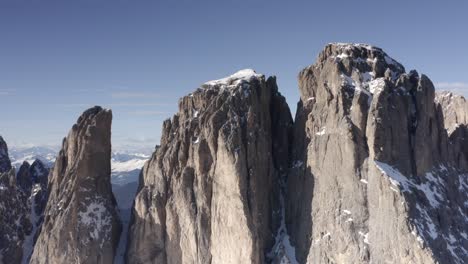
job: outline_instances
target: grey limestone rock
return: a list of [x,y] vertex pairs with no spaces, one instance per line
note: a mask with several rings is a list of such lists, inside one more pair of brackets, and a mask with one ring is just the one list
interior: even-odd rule
[[452,144],[443,123],[444,114],[435,102],[434,86],[426,76],[413,71],[406,73],[405,68],[379,48],[362,44],[344,44],[336,43],[325,46],[316,63],[304,69],[299,75],[300,99],[296,116],[291,168],[288,177],[287,224],[300,263],[468,263],[467,211],[468,175],[466,166],[455,159]]
[[143,168],[134,206],[127,253],[127,263],[265,263],[274,243],[281,216],[279,198],[280,180],[287,171],[290,133],[292,126],[292,118],[284,98],[278,93],[275,77],[267,78],[250,70],[243,70],[223,79],[209,82],[179,101],[179,112],[170,120],[164,122],[160,146]]
[[121,227],[117,212],[115,200],[112,193],[110,180],[111,170],[110,162],[111,158],[111,128],[112,114],[110,110],[94,107],[84,112],[63,141],[62,147],[49,178],[49,191],[47,205],[44,212],[44,219],[39,236],[34,248],[30,263],[112,263],[119,238]]

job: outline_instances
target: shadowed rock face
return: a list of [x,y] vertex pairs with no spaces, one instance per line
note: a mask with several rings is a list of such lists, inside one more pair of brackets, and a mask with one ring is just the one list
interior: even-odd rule
[[28,218],[31,223],[31,230],[27,234],[23,242],[23,254],[21,263],[29,263],[34,246],[41,229],[43,221],[43,214],[47,201],[47,182],[49,170],[40,160],[37,159],[30,165],[26,162],[21,166],[17,175],[17,183],[18,191],[22,192],[27,197],[26,206],[28,212]]
[[28,216],[27,194],[22,191],[22,189],[17,187],[16,176],[15,170],[11,165],[8,155],[8,150],[7,145],[0,136],[0,263],[20,263],[23,255],[23,243],[26,237],[32,230],[32,225]]
[[179,103],[179,111],[172,119],[164,122],[161,145],[143,169],[133,211],[127,254],[128,263],[265,263],[266,255],[273,245],[279,221],[279,180],[287,170],[290,132],[292,121],[287,104],[278,91],[274,77],[267,78],[250,70],[243,70],[225,79],[208,82],[191,94],[181,99]]
[[[41,221],[42,214],[47,202],[47,188],[49,169],[37,158],[31,165],[25,161],[19,169],[16,178],[16,183],[17,187],[21,189],[31,200],[29,206],[33,206],[37,217],[36,221]],[[37,223],[38,228],[42,223]],[[31,199],[35,200],[33,203]]]
[[11,164],[11,162],[8,155],[8,148],[6,143],[2,137],[0,135],[0,173],[4,173],[10,171],[12,167]]
[[110,179],[111,169],[110,165],[111,145],[111,128],[112,112],[98,107],[94,107],[84,112],[65,139],[49,179],[49,196],[44,215],[44,222],[31,259],[31,263],[112,263],[117,245],[121,228],[117,214],[115,200],[112,193]]
[[467,218],[467,166],[457,156],[460,151],[454,150],[452,145],[456,138],[448,137],[443,120],[446,114],[434,101],[434,88],[429,78],[414,71],[406,74],[402,65],[391,58],[379,48],[358,44],[329,44],[320,54],[316,63],[303,70],[299,75],[301,99],[298,104],[293,145],[293,160],[288,181],[287,223],[300,263],[437,263],[468,263]]
[[30,171],[30,164],[26,161],[24,161],[22,165],[20,167],[17,174],[17,185],[27,192],[29,193],[31,192],[32,184],[33,184],[32,177]]

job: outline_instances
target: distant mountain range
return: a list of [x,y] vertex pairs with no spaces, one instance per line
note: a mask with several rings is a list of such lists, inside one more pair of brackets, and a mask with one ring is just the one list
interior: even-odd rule
[[40,160],[47,166],[52,168],[54,161],[55,163],[56,155],[60,148],[41,146],[33,146],[35,147],[21,148],[16,148],[12,147],[9,149],[9,153],[11,161],[12,166],[18,169],[23,163],[25,161],[32,164],[36,158]]
[[[151,149],[142,149],[136,150],[129,151],[121,150],[113,152],[111,161],[112,171],[111,179],[113,184],[119,185],[123,185],[134,182],[138,182],[139,173],[144,164],[149,158],[153,150]],[[25,161],[31,164],[37,159],[41,160],[47,167],[51,168],[55,162],[56,156],[59,151],[59,147],[39,146],[33,146],[35,147],[19,148],[12,147],[9,151],[12,166],[13,166],[18,170],[23,163]]]

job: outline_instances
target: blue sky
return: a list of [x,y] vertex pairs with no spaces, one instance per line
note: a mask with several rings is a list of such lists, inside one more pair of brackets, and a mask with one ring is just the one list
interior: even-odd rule
[[415,69],[428,75],[439,88],[454,89],[468,96],[468,1],[245,1],[173,0],[150,1],[136,0],[61,0],[0,0],[0,133],[13,147],[25,144],[58,145],[84,109],[94,104],[114,109],[113,143],[116,148],[131,146],[153,146],[159,142],[162,121],[176,113],[178,99],[206,81],[223,77],[243,68],[252,68],[267,75],[276,75],[281,92],[285,95],[293,111],[299,97],[296,76],[301,69],[313,63],[325,44],[331,42],[356,42],[373,44],[382,48],[391,56],[404,64],[407,70]]

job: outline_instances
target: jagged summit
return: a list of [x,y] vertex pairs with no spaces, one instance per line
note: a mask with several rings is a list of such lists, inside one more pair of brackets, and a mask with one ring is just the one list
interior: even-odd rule
[[389,68],[394,68],[400,72],[405,72],[404,66],[391,57],[380,48],[366,44],[352,43],[329,43],[324,49],[319,56],[328,56],[339,60],[343,60],[347,58],[353,60],[358,63],[368,62],[369,63],[378,63],[381,59]]
[[[361,93],[370,106],[374,93],[382,91],[384,86],[389,83],[393,84],[394,89],[407,87],[408,80],[417,82],[420,78],[416,71],[412,71],[407,74],[404,67],[398,62],[392,58],[380,48],[365,44],[341,43],[330,43],[321,51],[315,64],[305,68],[299,75],[299,81],[306,81],[308,76],[314,71],[316,75],[320,73],[323,84],[317,83],[317,85],[323,85],[327,87],[327,95],[342,93]],[[302,102],[305,102],[316,99],[317,89],[306,87],[300,83],[301,95]],[[420,79],[427,79],[424,75]],[[322,74],[326,71],[327,75]]]
[[365,44],[329,43],[320,54],[317,61],[299,74],[300,98],[294,123],[284,97],[279,92],[275,79],[246,68],[224,78],[207,82],[190,94],[180,99],[178,112],[163,124],[161,143],[144,166],[133,205],[130,226],[119,244],[120,223],[110,182],[111,136],[112,111],[96,106],[84,111],[63,142],[48,183],[48,170],[40,160],[25,162],[17,174],[11,167],[5,142],[0,139],[0,263],[164,263],[252,263],[256,264],[371,263],[459,264],[468,262],[468,105],[464,97],[448,92],[436,93],[430,78],[413,71],[406,72],[403,66],[378,47]]
[[[388,55],[380,48],[364,44],[340,43],[330,43],[323,49],[319,55],[316,63],[304,69],[299,75],[300,80],[304,79],[303,77],[314,71],[333,73],[328,75],[328,79],[324,80],[328,86],[335,87],[351,88],[359,92],[365,93],[368,97],[368,102],[370,103],[372,95],[376,90],[381,90],[384,81],[386,80],[395,82],[401,75],[405,73],[405,68],[399,63]],[[315,97],[315,94],[309,94],[313,89],[306,89],[300,94],[306,96],[302,98],[303,102]]]
[[110,179],[111,171],[111,134],[112,112],[97,106],[85,111],[79,118],[63,142],[62,148],[58,155],[49,180],[50,193],[44,213],[44,222],[33,253],[30,263],[68,263],[72,262],[87,263],[112,263],[120,234],[120,222],[118,217],[115,199],[112,192]]
[[91,118],[99,113],[103,111],[106,112],[111,112],[111,110],[109,109],[104,109],[100,106],[95,106],[93,107],[88,109],[84,111],[80,117],[79,117],[77,122],[78,124],[82,122],[82,120],[85,120]]
[[407,263],[464,263],[468,262],[466,229],[468,225],[466,211],[468,170],[464,139],[465,132],[461,124],[449,138],[444,125],[444,118],[455,125],[458,121],[446,119],[448,105],[456,105],[450,99],[445,103],[435,103],[435,89],[429,78],[414,71],[405,72],[404,67],[378,48],[363,44],[328,44],[314,64],[304,69],[298,76],[301,96],[295,120],[295,135],[293,145],[293,165],[288,178],[287,226],[300,263],[384,263],[388,262]]
[[40,159],[35,159],[33,163],[31,164],[32,178],[34,183],[47,183],[47,179],[49,170],[45,165]]
[[277,90],[275,79],[271,77],[267,79],[251,70],[242,70],[226,78],[209,82],[179,101],[179,111],[173,118],[164,122],[160,146],[143,168],[139,189],[135,201],[127,251],[127,263],[268,263],[265,255],[273,246],[280,222],[279,181],[287,171],[289,133],[292,126],[292,119],[285,100]]

